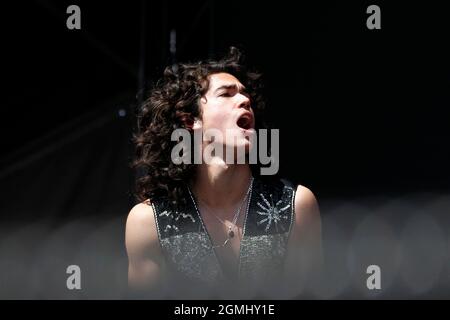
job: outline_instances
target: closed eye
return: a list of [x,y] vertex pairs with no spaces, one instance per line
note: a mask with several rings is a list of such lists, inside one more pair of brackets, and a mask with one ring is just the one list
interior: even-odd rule
[[[219,93],[219,97],[231,97],[237,94],[237,90],[230,90],[232,91],[227,91],[220,94]],[[247,97],[248,98],[250,98],[250,94],[245,90],[241,90],[239,93]]]

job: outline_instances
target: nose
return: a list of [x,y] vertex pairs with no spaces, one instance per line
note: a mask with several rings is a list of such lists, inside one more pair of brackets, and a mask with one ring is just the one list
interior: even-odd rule
[[241,93],[240,93],[237,95],[239,100],[239,108],[244,108],[248,110],[250,109],[251,105],[249,97]]

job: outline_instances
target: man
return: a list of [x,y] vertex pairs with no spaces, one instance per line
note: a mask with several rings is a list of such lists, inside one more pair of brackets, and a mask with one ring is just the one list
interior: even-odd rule
[[[171,68],[166,69],[163,80],[158,83],[143,107],[139,118],[140,132],[135,138],[137,150],[136,166],[146,168],[146,173],[138,182],[138,196],[141,201],[129,213],[126,228],[126,245],[129,258],[129,286],[140,292],[150,292],[149,297],[225,298],[280,297],[291,297],[299,294],[313,271],[317,270],[321,262],[321,225],[318,205],[312,192],[304,186],[294,186],[286,181],[277,180],[269,181],[257,175],[248,163],[229,163],[226,159],[226,151],[244,148],[247,154],[254,146],[250,135],[260,128],[264,103],[259,93],[259,75],[247,71],[241,63],[241,55],[237,49],[231,48],[228,57],[221,60],[180,65],[176,71]],[[171,139],[173,131],[182,127],[192,133],[214,131],[220,133],[215,139],[202,141],[200,149],[205,150],[211,145],[223,147],[224,152],[211,152],[209,160],[200,164],[174,163],[172,153],[175,142]],[[233,139],[227,139],[227,131],[233,131]]]

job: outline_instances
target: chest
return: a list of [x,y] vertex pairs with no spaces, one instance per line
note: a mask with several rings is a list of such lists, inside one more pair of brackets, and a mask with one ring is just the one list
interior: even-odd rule
[[235,236],[228,240],[227,244],[223,245],[227,239],[228,227],[227,223],[218,223],[217,219],[207,213],[202,215],[198,209],[195,201],[188,202],[186,207],[180,212],[173,210],[164,202],[154,202],[154,209],[160,241],[167,264],[174,273],[199,282],[212,284],[224,281],[235,284],[235,280],[259,283],[275,277],[282,268],[290,227],[292,223],[293,211],[292,203],[293,195],[293,189],[280,187],[266,186],[257,182],[249,198],[249,206],[244,215],[240,216],[233,229]]
[[206,231],[211,241],[214,253],[223,272],[228,278],[233,279],[237,278],[239,270],[241,247],[242,240],[244,235],[244,221],[243,217],[237,221],[236,225],[231,224],[231,222],[227,221],[223,224],[218,222],[210,217],[203,218]]

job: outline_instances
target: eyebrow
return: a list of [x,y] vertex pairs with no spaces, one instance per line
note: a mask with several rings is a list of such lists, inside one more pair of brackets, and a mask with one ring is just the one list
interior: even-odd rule
[[[217,88],[214,92],[216,93],[220,90],[225,89],[227,90],[232,89],[236,89],[239,87],[235,84],[226,84]],[[246,90],[245,86],[241,85],[240,88],[239,92],[246,91]]]

